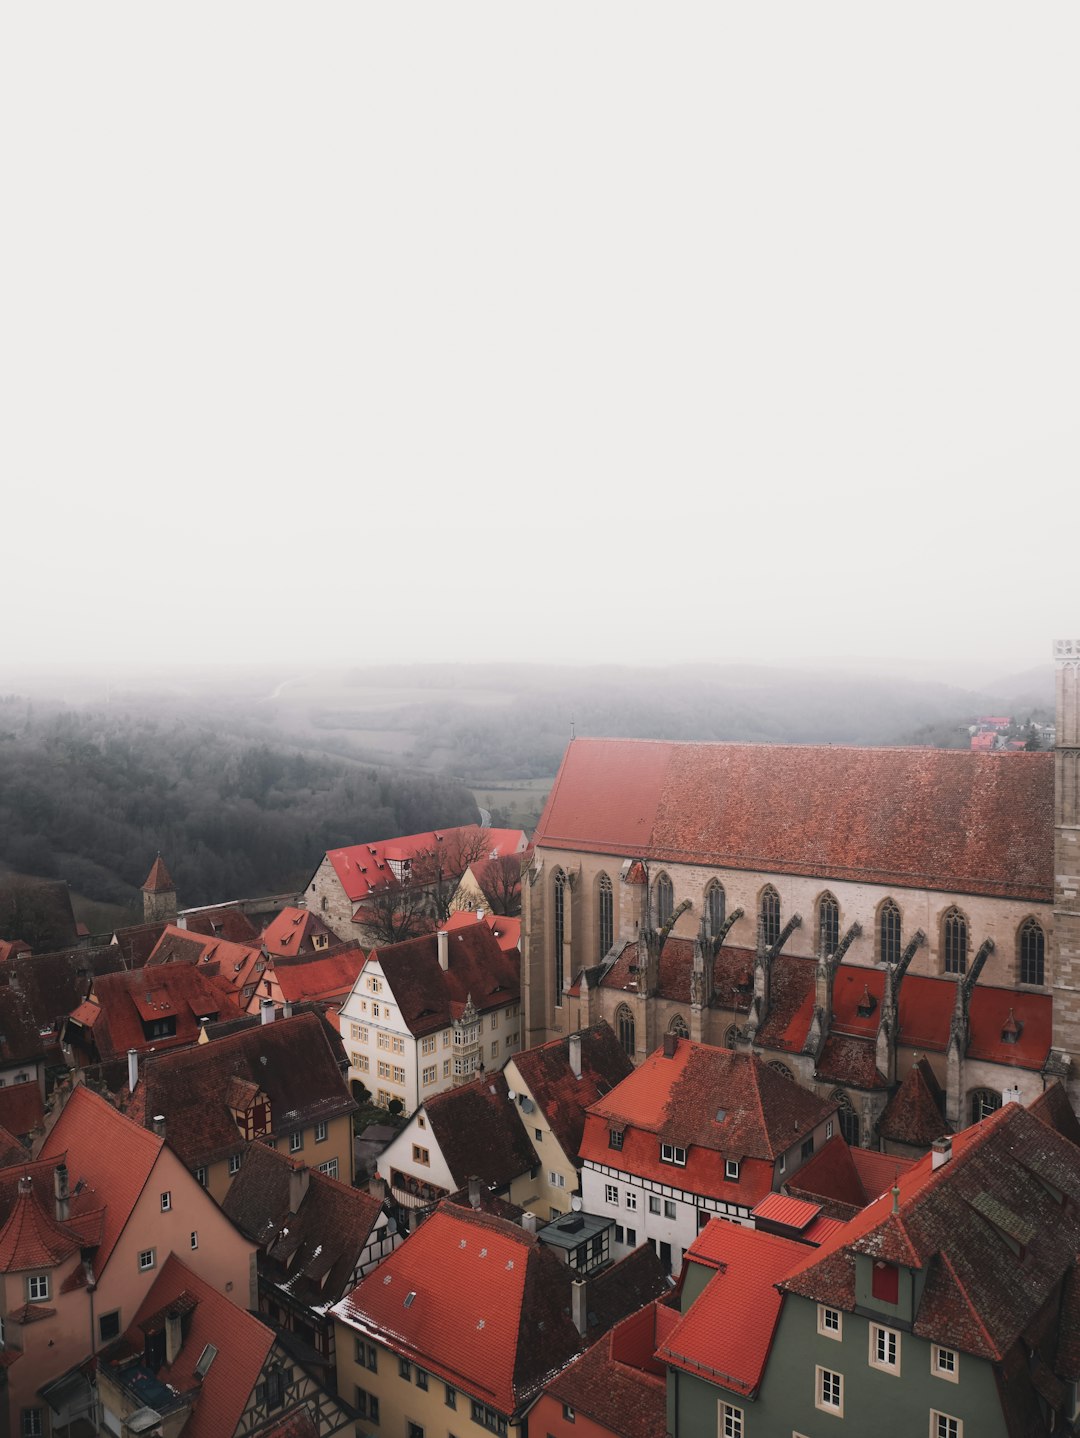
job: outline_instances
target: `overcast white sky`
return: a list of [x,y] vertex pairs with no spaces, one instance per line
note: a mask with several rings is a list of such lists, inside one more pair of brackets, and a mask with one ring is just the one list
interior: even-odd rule
[[0,666],[136,659],[329,661],[475,659],[665,660],[963,654],[1014,669],[1047,659],[1053,637],[1080,632],[1076,563],[1080,442],[1080,88],[1076,84],[1080,7],[1066,3],[556,4],[106,4],[7,5],[0,26],[3,614]]

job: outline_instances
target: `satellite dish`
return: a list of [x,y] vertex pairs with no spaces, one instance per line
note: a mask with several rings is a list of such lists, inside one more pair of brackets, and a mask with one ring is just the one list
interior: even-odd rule
[[514,1090],[508,1089],[507,1097],[510,1102],[514,1102],[517,1096]]
[[573,1212],[578,1212],[582,1211],[583,1204],[580,1196],[575,1195],[571,1197],[571,1208]]
[[523,1112],[531,1113],[535,1107],[533,1103],[528,1097],[522,1097],[520,1106]]

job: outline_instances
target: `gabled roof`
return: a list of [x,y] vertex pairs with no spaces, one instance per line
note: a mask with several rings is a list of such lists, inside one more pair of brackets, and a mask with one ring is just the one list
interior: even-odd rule
[[586,1109],[613,1089],[633,1072],[633,1065],[610,1026],[602,1021],[581,1031],[581,1077],[576,1077],[570,1066],[568,1037],[551,1041],[513,1055],[513,1061],[521,1078],[547,1121],[566,1157],[576,1160],[584,1131]]
[[[144,1326],[178,1302],[190,1307],[190,1325],[175,1363],[159,1368],[155,1377],[181,1394],[195,1395],[193,1410],[183,1429],[183,1438],[222,1438],[235,1432],[273,1346],[275,1337],[268,1327],[206,1283],[171,1253],[122,1339],[100,1356],[105,1365],[128,1352],[144,1352]],[[196,1365],[209,1343],[218,1351],[201,1381],[195,1374]]]
[[[231,988],[215,975],[185,964],[161,964],[152,967],[104,975],[94,981],[93,998],[101,1014],[91,1026],[73,1014],[66,1028],[68,1041],[80,1048],[89,1048],[88,1038],[102,1063],[125,1055],[131,1047],[141,1052],[150,1047],[159,1050],[182,1047],[197,1042],[202,1020],[236,1011]],[[147,1038],[143,1025],[168,1020],[174,1021],[174,1035]]]
[[544,1392],[620,1438],[666,1438],[666,1368],[653,1356],[679,1318],[678,1312],[655,1300],[619,1323],[547,1383]]
[[[472,833],[480,826],[468,825],[455,828],[427,832],[331,850],[326,855],[347,897],[355,903],[364,899],[373,891],[397,883],[389,862],[404,862],[438,852],[441,847],[452,848],[458,836]],[[485,829],[486,855],[520,852],[528,846],[524,831],[510,829]]]
[[673,1367],[686,1370],[745,1397],[757,1394],[769,1354],[782,1301],[775,1285],[807,1255],[807,1246],[796,1241],[713,1218],[687,1252],[685,1261],[716,1270],[706,1286],[658,1348],[658,1356]]
[[504,953],[489,927],[477,923],[448,934],[448,970],[441,970],[438,959],[438,936],[432,933],[373,951],[368,960],[378,962],[405,1024],[416,1038],[446,1027],[460,1014],[469,998],[479,1013],[520,1001],[520,961],[515,954]]
[[143,893],[164,893],[175,892],[175,886],[160,854],[155,860],[142,887]]
[[998,755],[956,750],[698,743],[578,738],[569,744],[535,837],[536,846],[775,873],[786,873],[962,893],[1010,896],[1050,903],[1053,889],[1053,755],[1045,754]]
[[430,1132],[449,1168],[456,1187],[464,1187],[472,1175],[478,1177],[485,1186],[499,1188],[540,1164],[514,1104],[509,1100],[507,1080],[501,1071],[444,1091],[425,1100],[423,1109]]
[[44,1106],[38,1082],[29,1081],[24,1083],[10,1084],[0,1090],[0,1125],[7,1132],[21,1139],[27,1137],[43,1126],[44,1118]]
[[[641,1066],[589,1109],[582,1155],[597,1159],[590,1146],[591,1120],[601,1119],[605,1129],[613,1122],[640,1132],[652,1134],[675,1146],[715,1151],[731,1158],[755,1158],[772,1162],[833,1113],[837,1105],[818,1098],[769,1067],[756,1056],[676,1038],[670,1058],[661,1047],[649,1056]],[[625,1144],[620,1166],[627,1166]],[[605,1133],[601,1151],[608,1150]]]
[[1028,1106],[1030,1112],[1075,1144],[1080,1147],[1080,1122],[1069,1101],[1066,1089],[1059,1081],[1055,1080]]
[[0,878],[0,934],[11,940],[24,940],[26,936],[17,930],[28,905],[32,908],[35,932],[40,946],[54,948],[74,944],[79,936],[67,883],[63,880],[55,880],[5,876]]
[[305,1166],[264,1144],[252,1144],[223,1204],[223,1211],[244,1235],[264,1249],[259,1267],[297,1301],[312,1306],[334,1303],[345,1294],[372,1232],[382,1213],[380,1200],[309,1168],[306,1172],[306,1186],[297,1210],[291,1207],[295,1174],[303,1175]]
[[501,948],[507,952],[520,949],[521,918],[485,912],[481,918],[479,911],[459,910],[450,915],[443,926],[448,932],[467,927],[481,921],[489,927],[498,941]]
[[921,1058],[912,1067],[886,1106],[878,1125],[878,1135],[881,1139],[926,1148],[949,1130],[944,1118],[944,1094],[927,1060]]
[[33,1165],[25,1164],[17,1181],[15,1196],[0,1231],[0,1272],[20,1272],[56,1266],[79,1251],[88,1238],[78,1220],[73,1224],[59,1222],[55,1216],[53,1192],[53,1165]]
[[792,1270],[782,1286],[789,1292],[851,1311],[855,1302],[855,1257],[860,1254],[926,1271],[926,1283],[913,1328],[918,1336],[999,1361],[1034,1320],[1070,1270],[1080,1246],[1080,1160],[1074,1145],[1015,1103],[952,1138],[950,1159],[935,1171],[929,1154],[900,1176],[897,1212],[890,1193],[883,1194]]
[[349,994],[366,962],[366,957],[358,944],[352,943],[346,946],[337,945],[337,952],[315,958],[303,957],[297,962],[284,963],[279,960],[273,967],[273,975],[285,1002],[296,1003],[312,1000],[343,997]]
[[181,916],[185,928],[190,932],[223,939],[231,943],[258,946],[259,931],[246,914],[234,904],[224,904],[191,910],[185,910]]
[[270,1124],[275,1135],[356,1110],[319,1016],[307,1013],[267,1024],[255,1024],[232,1035],[180,1051],[143,1056],[135,1094],[128,1099],[128,1110],[140,1123],[151,1124],[155,1115],[164,1115],[169,1144],[189,1169],[206,1166],[239,1150],[244,1144],[227,1102],[232,1080],[238,1078],[254,1083],[270,1098]]
[[131,968],[139,968],[144,965],[168,926],[165,921],[155,923],[126,926],[115,930],[112,935],[112,944],[117,947],[124,960],[124,966]]
[[10,985],[24,997],[39,1031],[51,1028],[75,1009],[88,993],[92,980],[122,970],[124,966],[120,949],[114,944],[89,948],[75,947],[44,954],[21,954],[11,958],[4,969]]
[[788,1191],[821,1203],[829,1214],[845,1218],[853,1216],[890,1187],[898,1175],[910,1171],[917,1161],[848,1145],[838,1132],[801,1166],[786,1186]]
[[325,946],[338,945],[338,938],[317,915],[307,910],[296,907],[285,907],[264,928],[261,935],[261,943],[266,952],[277,957],[292,958],[302,953],[309,954],[316,952],[315,939],[325,940]]
[[[80,1084],[75,1088],[41,1148],[40,1159],[67,1163],[71,1192],[83,1183],[83,1197],[93,1209],[104,1209],[104,1223],[94,1269],[99,1273],[104,1269],[156,1163],[164,1141],[122,1115],[105,1100]],[[72,1202],[72,1217],[79,1211],[78,1203]]]
[[239,990],[257,979],[265,957],[259,944],[235,943],[213,934],[206,935],[171,924],[167,926],[147,960],[147,966],[152,968],[170,964],[182,964],[210,968],[232,989]]

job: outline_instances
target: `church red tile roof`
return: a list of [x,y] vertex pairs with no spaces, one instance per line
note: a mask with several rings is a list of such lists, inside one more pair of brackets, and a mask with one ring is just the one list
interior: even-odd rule
[[785,1291],[851,1311],[855,1304],[855,1256],[859,1254],[925,1271],[925,1284],[913,1327],[917,1336],[1000,1362],[1033,1322],[1070,1272],[1080,1246],[1080,1165],[1074,1145],[1017,1104],[1011,1104],[952,1138],[950,1160],[935,1171],[929,1154],[900,1176],[897,1212],[890,1191],[883,1194],[804,1260],[782,1283]]
[[581,1077],[575,1076],[569,1064],[569,1037],[549,1041],[513,1056],[513,1061],[522,1080],[545,1117],[559,1145],[568,1158],[576,1161],[584,1130],[586,1109],[633,1073],[633,1065],[609,1025],[602,1021],[581,1031]]
[[479,1014],[520,1001],[520,961],[516,954],[504,953],[491,930],[484,924],[475,924],[448,934],[448,970],[439,966],[437,934],[430,934],[371,951],[370,960],[377,960],[404,1021],[415,1038],[448,1027],[470,997]]
[[757,1043],[763,1047],[789,1052],[801,1052],[807,1040],[814,1009],[816,961],[784,957],[773,961],[770,986],[770,1006],[765,1021],[758,1030]]
[[888,1088],[887,1080],[877,1068],[875,1043],[873,1039],[852,1038],[841,1035],[828,1037],[817,1062],[816,1077],[825,1081],[868,1090]]
[[142,887],[143,893],[174,892],[175,887],[162,858],[158,854]]
[[1009,756],[940,749],[867,749],[839,746],[696,744],[637,740],[577,739],[569,745],[535,836],[536,847],[603,853],[670,862],[825,877],[894,886],[1051,901],[1053,888],[1053,755],[1036,753]]
[[1059,1081],[1055,1080],[1029,1105],[1029,1111],[1074,1143],[1080,1147],[1080,1122],[1069,1101],[1066,1089]]
[[749,1397],[758,1392],[783,1299],[775,1286],[808,1254],[806,1244],[713,1218],[686,1253],[686,1264],[698,1263],[716,1272],[658,1349],[658,1356],[672,1367],[707,1376],[729,1390]]

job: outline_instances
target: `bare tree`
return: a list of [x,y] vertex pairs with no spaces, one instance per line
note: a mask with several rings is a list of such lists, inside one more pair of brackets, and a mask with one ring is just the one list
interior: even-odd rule
[[511,917],[517,917],[521,911],[521,886],[525,870],[531,860],[531,855],[523,852],[498,856],[478,863],[474,868],[473,872],[493,913]]
[[402,882],[391,881],[371,892],[363,902],[361,922],[375,945],[389,945],[417,937],[432,930],[433,926],[428,897],[424,886],[409,877]]
[[414,856],[411,867],[410,882],[422,884],[427,892],[431,915],[438,924],[444,923],[453,910],[455,897],[465,873],[470,867],[486,857],[490,851],[491,839],[489,832],[476,824],[448,831],[434,846]]

